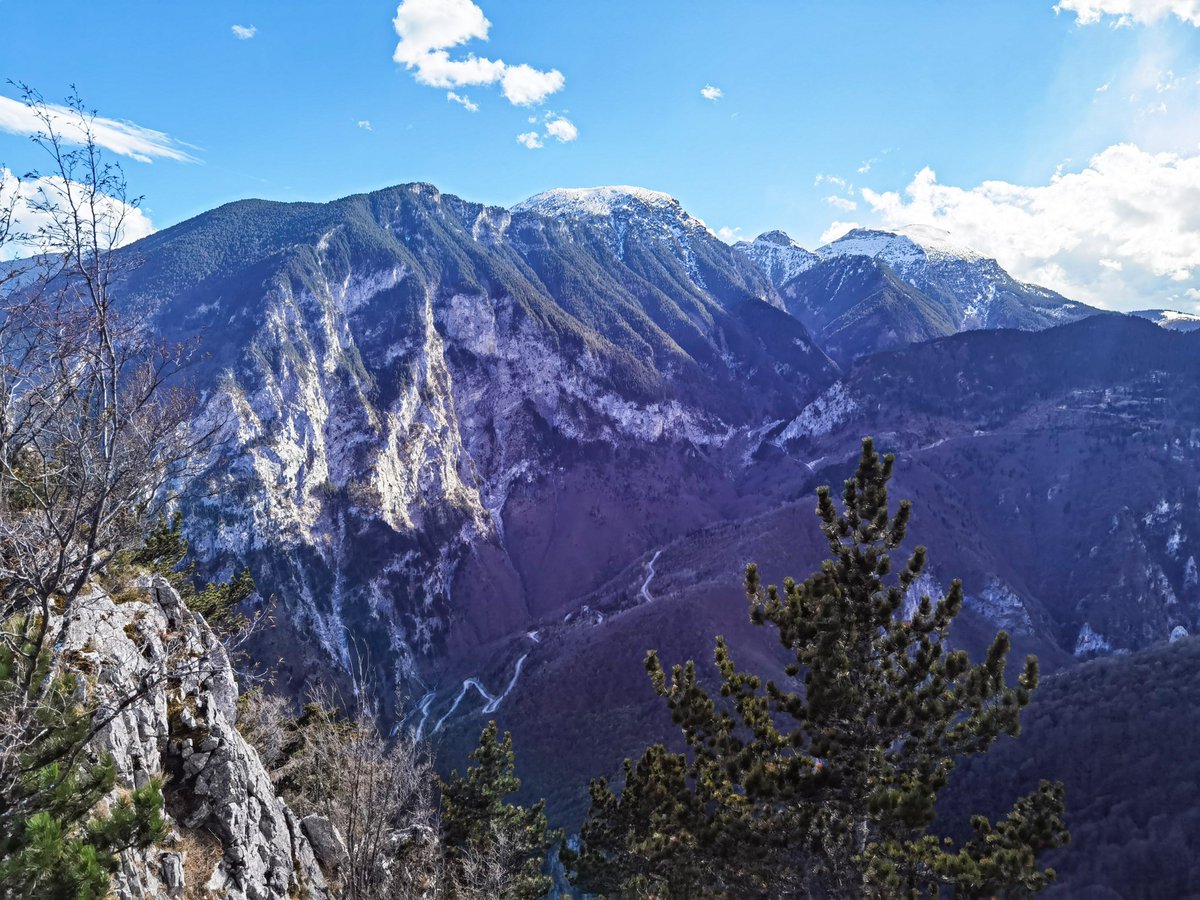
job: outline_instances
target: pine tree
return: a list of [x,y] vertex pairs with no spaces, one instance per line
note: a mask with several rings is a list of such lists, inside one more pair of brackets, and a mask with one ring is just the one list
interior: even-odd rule
[[1014,685],[1004,679],[1010,641],[998,632],[982,663],[971,664],[965,652],[949,648],[948,632],[964,601],[959,580],[937,602],[924,595],[911,610],[904,603],[926,563],[926,549],[918,545],[896,574],[891,558],[905,540],[911,507],[906,500],[891,514],[887,489],[894,457],[877,455],[871,440],[865,438],[857,472],[845,485],[840,513],[826,488],[818,489],[818,514],[831,554],[818,571],[804,581],[763,588],[755,565],[748,566],[745,583],[752,623],[772,626],[790,657],[782,683],[737,669],[724,639],[716,640],[715,658],[722,685],[716,699],[700,683],[694,662],[674,666],[669,677],[652,650],[646,670],[683,732],[686,754],[651,746],[637,763],[626,762],[624,788],[618,795],[603,779],[592,783],[592,805],[574,864],[577,885],[598,893],[664,896],[925,896],[949,887],[957,897],[1035,893],[1055,876],[1036,862],[1043,851],[1065,844],[1062,785],[1044,782],[997,823],[974,817],[974,838],[961,846],[933,833],[936,800],[960,756],[984,753],[999,736],[1018,734],[1020,713],[1038,682],[1037,660],[1030,656]]
[[[32,681],[47,685],[32,716],[24,723],[21,752],[4,761],[0,794],[0,897],[31,897],[79,900],[108,897],[118,854],[125,849],[148,846],[165,835],[162,783],[156,779],[102,807],[99,802],[113,789],[116,772],[110,756],[89,760],[84,748],[92,733],[96,711],[86,703],[86,685],[81,675],[51,673],[49,652],[39,653]],[[26,695],[28,648],[15,651],[0,644],[0,722],[11,723],[10,712],[21,707]]]
[[521,786],[516,774],[511,735],[506,731],[501,741],[496,723],[491,720],[481,734],[478,746],[469,756],[473,763],[462,777],[455,770],[448,780],[441,783],[442,815],[442,833],[447,861],[454,879],[461,886],[472,880],[465,872],[475,860],[489,859],[492,867],[503,871],[506,884],[500,896],[514,900],[538,900],[546,895],[552,886],[552,879],[542,872],[548,853],[561,840],[561,834],[549,829],[543,800],[528,808],[507,801]]
[[169,520],[162,513],[141,547],[128,555],[128,561],[133,565],[162,576],[174,587],[191,611],[201,613],[210,624],[219,627],[237,628],[241,623],[237,614],[238,606],[254,594],[257,588],[249,569],[245,568],[227,581],[198,584],[194,562],[187,562],[189,543],[183,532],[182,513],[177,510]]

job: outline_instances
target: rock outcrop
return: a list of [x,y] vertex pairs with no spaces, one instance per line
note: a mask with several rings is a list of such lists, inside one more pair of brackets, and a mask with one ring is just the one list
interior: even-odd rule
[[[236,730],[238,689],[227,653],[202,616],[190,612],[164,578],[141,580],[131,600],[117,599],[99,588],[77,602],[64,633],[63,658],[92,679],[100,720],[110,717],[89,748],[96,754],[112,754],[118,772],[116,791],[129,790],[163,777],[170,833],[162,846],[124,854],[113,887],[117,898],[159,898],[206,895],[251,900],[286,897],[329,897],[326,882],[300,818],[279,798],[257,753]],[[308,833],[335,832],[313,822]]]

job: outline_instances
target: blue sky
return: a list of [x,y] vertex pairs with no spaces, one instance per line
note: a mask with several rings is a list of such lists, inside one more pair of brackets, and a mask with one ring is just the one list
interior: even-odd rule
[[[1061,0],[1057,12],[1052,0],[851,0],[844,2],[669,0],[593,3],[534,0],[413,0],[385,2],[29,3],[0,0],[0,16],[26,23],[0,56],[0,76],[30,83],[54,101],[73,83],[102,115],[164,133],[149,163],[123,158],[130,184],[158,229],[234,199],[323,200],[417,179],[470,199],[508,205],[549,187],[633,184],[666,191],[729,239],[781,227],[810,247],[853,225],[935,224],[998,259],[1015,273],[1082,299],[1122,308],[1162,305],[1195,310],[1200,288],[1200,8],[1194,0]],[[19,173],[39,163],[10,106],[0,119],[0,163]]]

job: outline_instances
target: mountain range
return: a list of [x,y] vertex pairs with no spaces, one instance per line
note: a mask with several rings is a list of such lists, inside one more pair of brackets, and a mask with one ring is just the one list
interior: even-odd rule
[[1134,651],[1200,627],[1200,353],[1184,313],[1109,314],[1013,278],[996,263],[925,227],[888,232],[859,229],[811,253],[778,231],[729,247],[667,194],[627,187],[548,191],[507,210],[473,203],[412,183],[324,204],[235,202],[153,235],[122,251],[139,263],[124,275],[123,296],[154,304],[157,328],[173,340],[199,336],[207,356],[193,372],[202,398],[200,426],[220,432],[186,507],[189,534],[203,571],[217,577],[249,563],[264,595],[277,597],[276,627],[259,636],[255,653],[296,696],[315,679],[369,680],[392,723],[456,748],[470,746],[487,716],[514,730],[529,792],[547,795],[560,820],[577,817],[587,776],[614,773],[624,755],[672,727],[641,671],[645,650],[656,646],[666,661],[710,658],[712,635],[726,633],[740,659],[779,664],[748,623],[738,584],[744,563],[757,559],[769,580],[808,573],[823,557],[812,500],[816,486],[846,478],[863,433],[897,455],[897,491],[914,500],[913,539],[930,547],[931,573],[917,590],[931,593],[962,576],[968,601],[957,639],[973,650],[999,626],[1053,672],[1091,656]]

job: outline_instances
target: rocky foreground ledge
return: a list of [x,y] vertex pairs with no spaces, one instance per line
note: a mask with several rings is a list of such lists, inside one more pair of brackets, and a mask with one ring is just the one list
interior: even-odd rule
[[227,652],[201,615],[189,611],[165,579],[144,577],[129,593],[134,599],[116,598],[98,588],[78,602],[66,627],[62,658],[88,678],[100,705],[99,721],[111,717],[88,748],[94,755],[112,754],[117,770],[117,793],[143,786],[153,777],[162,776],[170,834],[159,847],[124,853],[113,885],[117,898],[156,898],[210,895],[246,900],[286,897],[331,897],[322,864],[335,867],[343,850],[331,823],[319,817],[298,818],[278,796],[257,753],[236,730],[238,690]]

